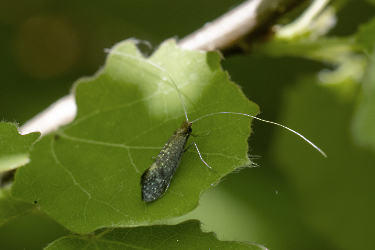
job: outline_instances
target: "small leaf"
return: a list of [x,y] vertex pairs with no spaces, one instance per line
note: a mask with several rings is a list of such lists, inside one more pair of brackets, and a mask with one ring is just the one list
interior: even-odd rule
[[172,133],[186,120],[179,95],[170,79],[174,79],[179,89],[190,120],[215,112],[226,111],[240,112],[255,115],[258,111],[258,106],[248,100],[236,85],[229,81],[228,76],[220,67],[220,54],[213,52],[208,53],[182,50],[177,47],[174,41],[165,42],[155,53],[150,60],[166,70],[168,74],[146,62],[132,41],[127,41],[116,46],[115,51],[130,54],[139,59],[113,54],[109,55],[105,67],[94,77],[79,80],[74,87],[78,109],[76,119],[70,124],[59,129],[56,136],[46,136],[36,145],[31,157],[32,163],[18,170],[11,194],[16,197],[32,203],[35,199],[45,212],[57,221],[74,232],[85,233],[104,227],[147,225],[154,222],[183,215],[197,207],[201,193],[214,186],[225,176],[234,170],[251,164],[247,154],[251,119],[245,116],[226,114],[213,115],[193,123],[193,134],[204,135],[211,130],[210,135],[188,139],[196,142],[204,159],[217,173],[206,167],[193,147],[185,153],[167,191],[163,197],[151,203],[141,202],[140,176],[151,164]]
[[25,135],[21,135],[18,131],[17,125],[13,123],[0,122],[0,173],[11,170],[24,165],[29,162],[29,152],[31,147],[36,140],[40,137],[40,133],[36,132]]
[[59,250],[64,249],[68,250],[80,249],[84,249],[88,250],[93,249],[97,250],[100,249],[244,249],[261,250],[267,248],[249,243],[222,241],[218,240],[212,232],[208,233],[202,232],[200,228],[200,221],[192,220],[175,225],[160,225],[143,227],[112,229],[104,229],[97,232],[93,235],[73,236],[64,237],[50,244],[45,250]]

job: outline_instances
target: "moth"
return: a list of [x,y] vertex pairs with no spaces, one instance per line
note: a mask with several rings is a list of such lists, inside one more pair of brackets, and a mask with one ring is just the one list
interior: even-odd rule
[[186,151],[185,147],[188,139],[191,134],[192,130],[192,124],[187,121],[183,121],[182,125],[177,129],[176,129],[172,135],[167,141],[163,148],[160,152],[156,158],[154,163],[142,174],[141,179],[141,196],[143,201],[148,202],[154,201],[163,195],[167,189],[172,178],[179,165],[182,155]]
[[109,50],[104,50],[107,52],[112,53],[131,58],[136,60],[143,61],[157,68],[165,73],[173,84],[179,96],[185,114],[186,120],[182,122],[182,125],[174,131],[170,138],[169,138],[151,166],[145,170],[141,177],[140,186],[141,184],[141,197],[144,202],[152,202],[161,197],[167,190],[170,184],[171,180],[179,165],[183,154],[193,145],[194,145],[202,162],[215,173],[217,172],[204,161],[196,143],[194,142],[187,147],[185,147],[190,136],[197,136],[192,133],[192,127],[193,123],[201,119],[212,115],[225,114],[231,114],[247,116],[260,121],[273,124],[284,128],[297,135],[307,142],[317,150],[325,157],[327,157],[323,151],[301,134],[281,124],[259,118],[245,113],[227,112],[216,112],[201,117],[189,123],[189,121],[185,105],[177,85],[167,71],[151,61],[128,54]]

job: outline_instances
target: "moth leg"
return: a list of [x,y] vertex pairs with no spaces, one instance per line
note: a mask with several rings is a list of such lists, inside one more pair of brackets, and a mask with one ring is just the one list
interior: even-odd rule
[[185,148],[184,153],[192,146],[194,142],[192,143],[188,146]]
[[196,148],[198,153],[201,160],[205,165],[216,173],[217,173],[214,169],[209,166],[203,159],[199,150],[195,142],[193,142],[183,151],[186,152],[193,144]]
[[191,134],[190,135],[194,137],[204,137],[210,134],[211,130],[208,130],[207,134],[203,135],[199,135]]

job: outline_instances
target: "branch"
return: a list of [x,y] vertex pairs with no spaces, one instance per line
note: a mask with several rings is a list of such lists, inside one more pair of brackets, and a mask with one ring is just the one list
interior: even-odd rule
[[254,41],[262,36],[262,34],[267,34],[275,23],[276,20],[282,15],[306,1],[307,0],[251,0],[245,2],[236,8],[226,13],[222,16],[198,30],[184,38],[178,43],[184,49],[210,51],[217,50],[225,54],[233,52],[246,52]]
[[[262,37],[264,33],[268,32],[274,24],[276,19],[286,12],[307,0],[249,0],[210,23],[188,36],[182,39],[178,44],[183,48],[193,50],[205,50],[207,51],[218,50],[225,54],[248,51],[253,41]],[[57,130],[60,126],[65,125],[74,120],[77,110],[74,95],[71,94],[62,98],[57,101],[23,125],[20,129],[22,134],[24,134],[35,131],[39,131],[44,135]]]

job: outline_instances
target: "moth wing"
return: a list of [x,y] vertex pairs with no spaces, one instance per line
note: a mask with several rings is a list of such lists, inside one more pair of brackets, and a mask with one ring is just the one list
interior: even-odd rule
[[162,172],[164,171],[156,171],[158,170],[156,164],[154,163],[145,171],[141,177],[142,200],[146,202],[150,202],[155,200],[161,197],[166,191],[168,189],[171,177],[169,178]]

